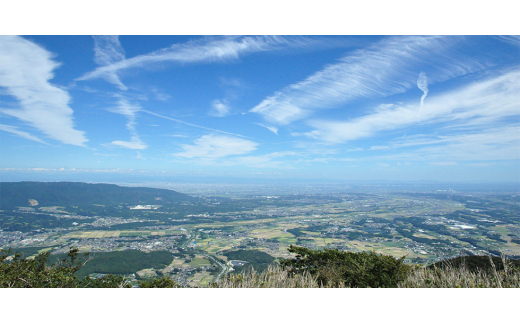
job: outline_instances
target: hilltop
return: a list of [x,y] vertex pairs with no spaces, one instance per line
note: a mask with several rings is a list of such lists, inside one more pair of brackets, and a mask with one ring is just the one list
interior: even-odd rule
[[0,182],[0,208],[5,209],[11,209],[17,207],[26,207],[33,206],[37,203],[38,207],[54,206],[59,205],[77,205],[81,206],[85,205],[98,204],[109,206],[121,204],[144,204],[163,205],[169,203],[183,201],[192,201],[197,199],[195,198],[172,190],[140,187],[124,187],[113,184],[93,184],[77,182]]

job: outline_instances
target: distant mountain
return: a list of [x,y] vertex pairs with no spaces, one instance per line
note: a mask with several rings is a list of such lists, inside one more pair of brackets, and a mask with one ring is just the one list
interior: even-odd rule
[[195,201],[197,198],[171,190],[139,187],[124,187],[112,184],[92,184],[77,182],[0,182],[0,209],[11,209],[16,207],[45,206],[83,205],[100,204],[107,206],[111,205],[126,204],[135,204],[162,205],[170,203],[185,201]]

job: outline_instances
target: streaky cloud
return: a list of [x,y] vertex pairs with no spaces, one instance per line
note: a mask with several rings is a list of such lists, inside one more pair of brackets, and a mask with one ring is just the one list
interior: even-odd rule
[[452,91],[431,97],[428,104],[420,109],[413,103],[402,105],[385,105],[377,109],[371,114],[348,121],[311,120],[307,123],[316,129],[303,135],[328,143],[339,143],[373,136],[381,132],[420,124],[444,123],[449,122],[450,126],[444,128],[478,128],[483,129],[494,125],[499,121],[515,116],[520,116],[520,70],[512,70],[504,74],[480,81]]
[[266,125],[259,123],[255,123],[255,124],[265,128],[277,135],[278,135],[278,128],[273,126]]
[[361,98],[383,97],[404,92],[412,87],[415,83],[418,67],[427,65],[432,71],[430,77],[430,82],[438,82],[469,73],[481,69],[486,66],[477,60],[467,57],[456,59],[460,54],[447,55],[458,43],[460,37],[437,37],[433,36],[423,37],[395,37],[383,40],[367,48],[353,51],[340,59],[338,63],[329,65],[298,83],[292,84],[268,97],[249,111],[260,114],[265,120],[273,124],[284,125],[308,117],[314,110],[334,108]]
[[518,46],[520,46],[520,35],[500,35],[502,36],[497,36],[499,40]]
[[23,131],[17,130],[18,127],[0,124],[0,130],[8,132],[16,135],[26,139],[38,142],[43,144],[50,145],[39,138],[28,133]]
[[74,129],[73,110],[69,107],[70,97],[67,91],[48,82],[54,77],[53,71],[61,65],[52,59],[54,55],[37,44],[18,36],[0,36],[0,87],[5,87],[8,93],[19,101],[20,107],[13,109],[0,109],[1,113],[17,118],[40,131],[49,137],[65,144],[84,146],[88,140],[84,137],[84,132]]
[[119,41],[119,36],[92,36],[94,40],[94,52],[95,54],[94,59],[97,64],[104,66],[113,64],[117,62],[125,59],[125,52],[122,46]]
[[474,161],[479,160],[517,160],[520,158],[518,150],[520,146],[520,123],[511,125],[491,128],[483,131],[480,130],[476,131],[439,136],[418,140],[413,140],[402,144],[406,146],[419,146],[419,148],[408,153],[409,158],[418,158],[431,161],[458,160]]
[[225,60],[236,59],[243,55],[251,53],[289,47],[303,47],[317,42],[311,39],[299,38],[294,39],[278,36],[273,36],[235,37],[227,36],[225,37],[210,37],[206,39],[198,41],[191,41],[184,44],[175,44],[168,48],[165,48],[151,53],[117,61],[105,66],[101,66],[94,70],[76,79],[76,81],[84,81],[99,78],[103,78],[119,87],[122,90],[127,90],[126,86],[119,82],[118,72],[125,69],[143,67],[147,65],[162,62],[193,63],[201,62],[205,63]]
[[[92,36],[94,40],[94,61],[99,65],[103,66],[107,66],[115,63],[125,59],[125,52],[121,44],[120,44],[118,36]],[[116,85],[121,89],[127,90],[127,87],[123,84],[115,73],[108,73],[103,76],[107,81]]]
[[245,136],[228,132],[223,131],[198,125],[197,125],[190,123],[177,119],[169,117],[146,110],[145,111],[144,109],[140,111],[142,112],[159,117],[165,119],[173,121],[193,127],[208,130],[225,134],[244,138],[247,138],[252,139],[249,137]]
[[115,141],[111,142],[112,145],[119,146],[124,148],[133,149],[138,149],[140,150],[145,149],[148,147],[139,137],[135,128],[136,120],[135,122],[137,112],[141,111],[142,108],[138,105],[130,103],[125,98],[121,98],[118,103],[116,107],[109,109],[110,112],[116,113],[124,116],[128,119],[126,126],[129,131],[131,135],[131,141]]

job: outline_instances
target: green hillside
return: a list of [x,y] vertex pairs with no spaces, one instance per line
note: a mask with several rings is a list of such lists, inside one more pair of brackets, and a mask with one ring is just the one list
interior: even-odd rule
[[191,201],[196,200],[196,198],[180,193],[171,190],[139,187],[124,187],[112,184],[92,184],[76,182],[0,182],[0,209],[11,209],[17,207],[30,207],[29,199],[38,201],[38,207],[53,206],[76,205],[80,206],[85,205],[100,204],[108,206],[122,204],[144,204],[163,205],[169,203],[183,201]]

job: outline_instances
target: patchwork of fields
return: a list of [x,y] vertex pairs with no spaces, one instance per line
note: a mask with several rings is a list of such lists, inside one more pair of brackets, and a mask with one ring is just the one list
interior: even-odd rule
[[[276,259],[292,257],[287,250],[290,245],[298,245],[313,249],[333,248],[353,252],[376,252],[397,257],[406,257],[405,261],[425,264],[462,254],[494,254],[501,253],[520,258],[520,218],[515,212],[520,213],[520,200],[513,198],[503,200],[436,194],[407,194],[381,195],[359,194],[333,198],[325,196],[303,197],[289,197],[275,201],[271,199],[256,199],[254,207],[241,207],[245,211],[237,211],[194,214],[161,220],[148,220],[110,218],[115,224],[114,229],[81,225],[62,232],[43,232],[12,246],[28,250],[32,256],[40,252],[64,253],[71,244],[86,252],[114,252],[128,250],[140,250],[145,252],[168,251],[174,256],[173,262],[164,269],[141,268],[137,274],[142,277],[154,277],[158,275],[173,275],[187,284],[204,284],[233,269],[230,260],[242,260],[227,257],[234,252],[260,252]],[[149,210],[137,211],[143,219],[159,216],[166,217],[175,215],[164,210],[159,211]],[[49,207],[44,210],[65,212],[63,207]],[[237,205],[248,205],[246,201],[236,200]]]

